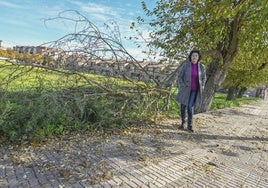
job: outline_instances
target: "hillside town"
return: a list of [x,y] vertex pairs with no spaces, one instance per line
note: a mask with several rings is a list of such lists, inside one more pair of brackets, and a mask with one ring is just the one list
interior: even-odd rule
[[[176,61],[167,61],[153,62],[143,61],[131,62],[120,60],[122,61],[114,61],[110,59],[105,59],[101,58],[95,59],[89,59],[85,56],[78,53],[74,53],[68,56],[64,51],[43,46],[14,46],[13,50],[22,54],[39,54],[43,56],[47,56],[52,57],[56,59],[56,65],[52,66],[60,66],[66,68],[64,69],[86,72],[94,74],[115,77],[123,77],[140,81],[153,82],[170,84],[171,83],[176,84],[176,80],[175,76],[178,68],[182,62]],[[265,98],[268,94],[267,87],[264,83],[258,86],[258,87],[249,89],[244,95],[244,97],[254,97]],[[0,49],[6,49],[2,45],[2,40],[0,40]],[[0,60],[8,60],[4,57],[0,57]]]
[[77,53],[72,53],[71,55],[67,55],[64,51],[46,47],[44,46],[14,46],[13,50],[23,54],[40,54],[43,56],[47,56],[52,57],[57,60],[55,62],[61,61],[60,66],[64,66],[65,69],[73,70],[95,74],[116,77],[122,77],[122,75],[129,78],[141,81],[150,81],[161,82],[165,81],[168,77],[178,69],[180,63],[175,61],[170,62],[164,61],[158,63],[145,61],[136,61],[138,62],[118,60],[116,61],[109,59],[100,58],[92,59],[88,59],[85,55]]

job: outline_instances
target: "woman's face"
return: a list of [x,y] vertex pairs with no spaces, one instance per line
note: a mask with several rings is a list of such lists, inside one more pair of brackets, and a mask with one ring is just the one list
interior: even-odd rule
[[199,58],[199,54],[194,52],[193,54],[192,52],[191,58],[191,62],[195,64],[197,63]]

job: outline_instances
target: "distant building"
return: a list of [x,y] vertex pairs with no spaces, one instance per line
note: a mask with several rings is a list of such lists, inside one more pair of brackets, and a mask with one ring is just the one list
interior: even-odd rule
[[48,49],[47,47],[41,46],[16,46],[12,48],[14,49],[13,50],[18,52],[20,53],[27,54],[25,53],[34,54],[40,53],[38,54],[44,54]]
[[32,54],[40,54],[44,56],[53,57],[54,60],[56,60],[56,64],[53,66],[60,67],[65,67],[66,69],[79,71],[102,75],[110,76],[115,77],[120,77],[125,76],[132,79],[146,81],[155,81],[159,82],[163,81],[173,72],[177,69],[180,64],[178,63],[169,63],[165,60],[157,63],[143,61],[137,62],[118,61],[114,61],[111,59],[92,59],[88,58],[84,55],[79,53],[73,53],[67,54],[62,50],[60,50],[43,46],[14,46],[12,50],[25,54],[27,53]]
[[1,40],[0,41],[0,49],[6,50],[4,49],[6,49],[3,45],[2,43],[4,42]]
[[14,45],[13,50],[23,54],[39,54],[43,56],[47,56],[52,57],[59,60],[60,57],[63,60],[65,60],[66,56],[65,52],[62,50],[57,49],[53,48],[51,48],[43,46],[15,46]]

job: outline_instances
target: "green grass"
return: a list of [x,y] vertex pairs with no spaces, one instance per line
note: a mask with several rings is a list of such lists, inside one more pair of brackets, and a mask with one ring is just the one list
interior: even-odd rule
[[[254,98],[248,98],[242,97],[244,98],[238,98],[233,101],[226,101],[227,94],[217,93],[216,93],[211,106],[210,111],[231,107],[236,107],[240,106],[244,104],[248,104],[254,102],[256,102],[260,99]],[[170,102],[170,106],[168,110],[162,114],[162,118],[178,118],[180,115],[180,104],[175,100],[176,94],[173,94],[172,100]]]
[[148,115],[144,107],[149,96],[142,97],[136,93],[147,86],[142,82],[134,82],[114,78],[84,73],[74,73],[69,71],[63,70],[52,71],[38,67],[30,67],[1,62],[0,65],[1,70],[0,75],[0,137],[6,138],[11,142],[20,142],[30,140],[39,140],[52,135],[56,135],[66,131],[86,130],[90,131],[94,130],[103,131],[123,127],[137,120],[146,119]]
[[[61,70],[55,71],[37,67],[33,68],[29,66],[18,65],[14,65],[10,63],[0,62],[0,70],[1,68],[0,77],[0,86],[3,87],[8,84],[7,90],[12,91],[18,91],[30,89],[35,88],[39,88],[51,90],[52,89],[64,89],[74,87],[87,87],[91,81],[97,85],[98,84],[106,86],[110,83],[109,88],[110,86],[119,87],[133,87],[133,83],[131,81],[123,80],[116,78],[105,77],[105,76],[86,73],[75,73],[65,70]],[[146,84],[142,82],[135,83],[141,87],[145,87]]]
[[[19,142],[35,140],[41,140],[52,135],[58,135],[67,131],[99,131],[114,130],[131,125],[136,122],[147,121],[153,117],[160,116],[160,118],[178,118],[179,114],[180,106],[175,100],[177,92],[177,88],[173,89],[169,107],[167,111],[160,110],[163,105],[167,94],[143,82],[133,82],[119,79],[96,75],[83,73],[78,74],[63,70],[54,71],[36,67],[34,68],[0,62],[0,140],[7,140],[10,142]],[[225,100],[226,95],[217,93],[211,108],[212,110],[222,108],[236,106],[254,101],[257,99],[244,98],[229,102]]]
[[232,101],[226,101],[226,94],[216,93],[212,104],[210,110],[214,110],[219,109],[230,107],[236,107],[245,104],[247,104],[258,101],[260,99],[254,98],[245,98],[247,97],[238,98]]

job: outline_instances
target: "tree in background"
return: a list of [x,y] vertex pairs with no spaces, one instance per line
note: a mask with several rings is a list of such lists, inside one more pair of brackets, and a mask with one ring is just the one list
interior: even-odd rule
[[[268,13],[267,9],[268,5],[268,1],[248,1],[244,0],[230,1],[216,1],[212,0],[204,1],[192,1],[184,0],[180,1],[166,0],[159,0],[156,6],[153,10],[149,10],[144,2],[142,4],[147,16],[152,19],[148,21],[153,30],[150,35],[152,38],[151,46],[155,46],[163,52],[166,56],[171,57],[184,53],[185,55],[190,50],[194,48],[200,49],[210,62],[207,65],[207,81],[203,98],[203,102],[202,109],[198,109],[201,113],[209,110],[213,100],[215,93],[220,87],[224,81],[229,70],[234,63],[235,56],[242,55],[249,52],[254,53],[256,49],[265,48],[267,52],[267,27],[268,21],[267,19]],[[139,23],[143,24],[147,21],[142,18],[138,18]],[[252,59],[247,59],[247,61],[252,61]],[[238,50],[242,51],[238,54]]]
[[0,49],[0,57],[6,57],[7,55],[7,54],[6,50]]
[[44,57],[40,54],[36,53],[38,54],[21,53],[17,52],[10,48],[5,49],[7,50],[0,49],[0,57],[5,57],[11,60],[15,60],[22,63],[27,64],[37,63],[40,64],[44,62],[45,57]]
[[238,54],[234,61],[233,65],[228,72],[226,79],[223,84],[223,88],[228,88],[228,91],[227,100],[233,100],[236,98],[241,98],[246,90],[249,88],[257,87],[262,84],[268,83],[268,62],[267,64],[268,53],[264,51],[266,49],[256,49],[253,53],[252,51],[242,54]]

